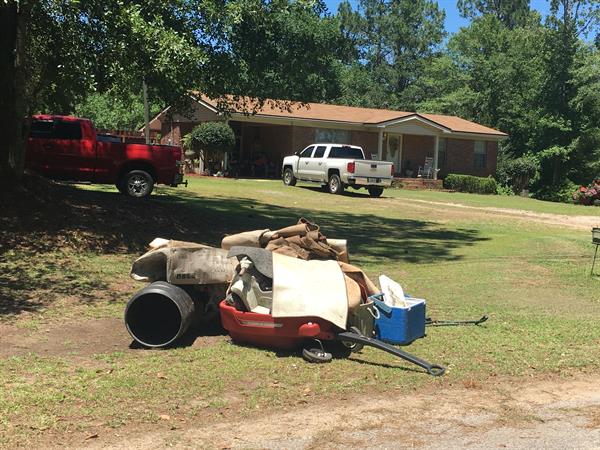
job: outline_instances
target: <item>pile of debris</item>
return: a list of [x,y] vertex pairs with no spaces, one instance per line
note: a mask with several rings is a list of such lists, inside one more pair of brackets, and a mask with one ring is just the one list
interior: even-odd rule
[[[135,340],[146,347],[163,347],[171,345],[183,335],[194,320],[209,324],[222,324],[234,341],[281,348],[305,347],[303,354],[306,359],[318,362],[331,360],[331,353],[324,347],[335,348],[345,356],[367,345],[376,347],[424,367],[430,374],[441,375],[444,369],[421,360],[389,344],[407,344],[425,335],[425,301],[404,296],[401,286],[383,275],[380,280],[383,293],[361,269],[350,264],[346,239],[326,239],[316,224],[301,218],[296,225],[273,231],[268,229],[245,232],[225,237],[220,249],[193,243],[155,239],[150,245],[150,250],[133,263],[131,275],[134,279],[151,283],[133,296],[126,307],[125,316],[126,327]],[[316,344],[314,348],[306,347],[306,342]]]

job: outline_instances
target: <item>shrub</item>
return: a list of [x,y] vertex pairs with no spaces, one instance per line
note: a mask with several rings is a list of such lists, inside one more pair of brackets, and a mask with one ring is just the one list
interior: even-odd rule
[[596,179],[590,184],[587,187],[583,186],[579,187],[572,195],[573,200],[577,203],[585,205],[597,205],[600,200],[600,179]]
[[485,177],[478,177],[469,175],[449,174],[444,178],[444,186],[446,189],[455,190],[461,192],[484,194],[497,194],[497,184],[495,179],[491,177],[483,178]]
[[201,152],[205,153],[210,152],[214,152],[220,154],[232,150],[235,145],[235,136],[233,131],[227,123],[223,122],[204,122],[197,126],[187,135],[182,139],[182,143],[186,152],[186,157],[188,152],[192,151],[199,156]]
[[569,203],[573,203],[573,194],[579,187],[570,180],[566,179],[557,184],[544,186],[537,190],[535,194],[535,198],[542,200],[557,202]]
[[515,193],[511,187],[498,184],[496,194],[498,195],[513,196],[516,194]]
[[515,159],[506,159],[500,162],[496,174],[496,179],[502,184],[511,187],[516,194],[527,188],[531,179],[535,177],[539,171],[539,163],[535,157],[531,155],[525,155]]

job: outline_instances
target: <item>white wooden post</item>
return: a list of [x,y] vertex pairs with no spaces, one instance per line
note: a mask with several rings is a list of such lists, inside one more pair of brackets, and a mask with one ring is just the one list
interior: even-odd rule
[[433,167],[433,179],[437,180],[438,168],[439,147],[439,136],[435,135],[435,141]]
[[377,150],[378,160],[382,160],[383,140],[383,130],[380,129],[378,133],[378,146]]

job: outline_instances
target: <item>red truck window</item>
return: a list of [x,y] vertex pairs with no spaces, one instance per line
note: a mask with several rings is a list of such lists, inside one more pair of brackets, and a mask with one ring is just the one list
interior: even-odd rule
[[82,138],[81,124],[76,121],[50,120],[35,120],[31,122],[30,137],[32,138],[51,139],[74,140],[81,140]]
[[42,120],[34,120],[31,124],[29,135],[32,138],[45,138],[47,139],[52,138],[54,126],[54,122],[50,120],[40,121]]
[[81,140],[82,138],[81,126],[79,122],[75,121],[66,121],[57,120],[55,123],[53,138],[58,139],[77,140]]

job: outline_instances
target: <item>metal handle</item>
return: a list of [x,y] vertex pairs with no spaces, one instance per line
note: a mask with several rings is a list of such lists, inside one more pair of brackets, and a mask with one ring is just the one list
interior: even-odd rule
[[338,334],[336,337],[339,341],[346,342],[357,343],[376,348],[401,358],[425,369],[427,373],[433,376],[440,376],[444,374],[446,369],[440,365],[430,363],[409,353],[377,339],[372,338],[360,335],[350,331],[346,331]]

